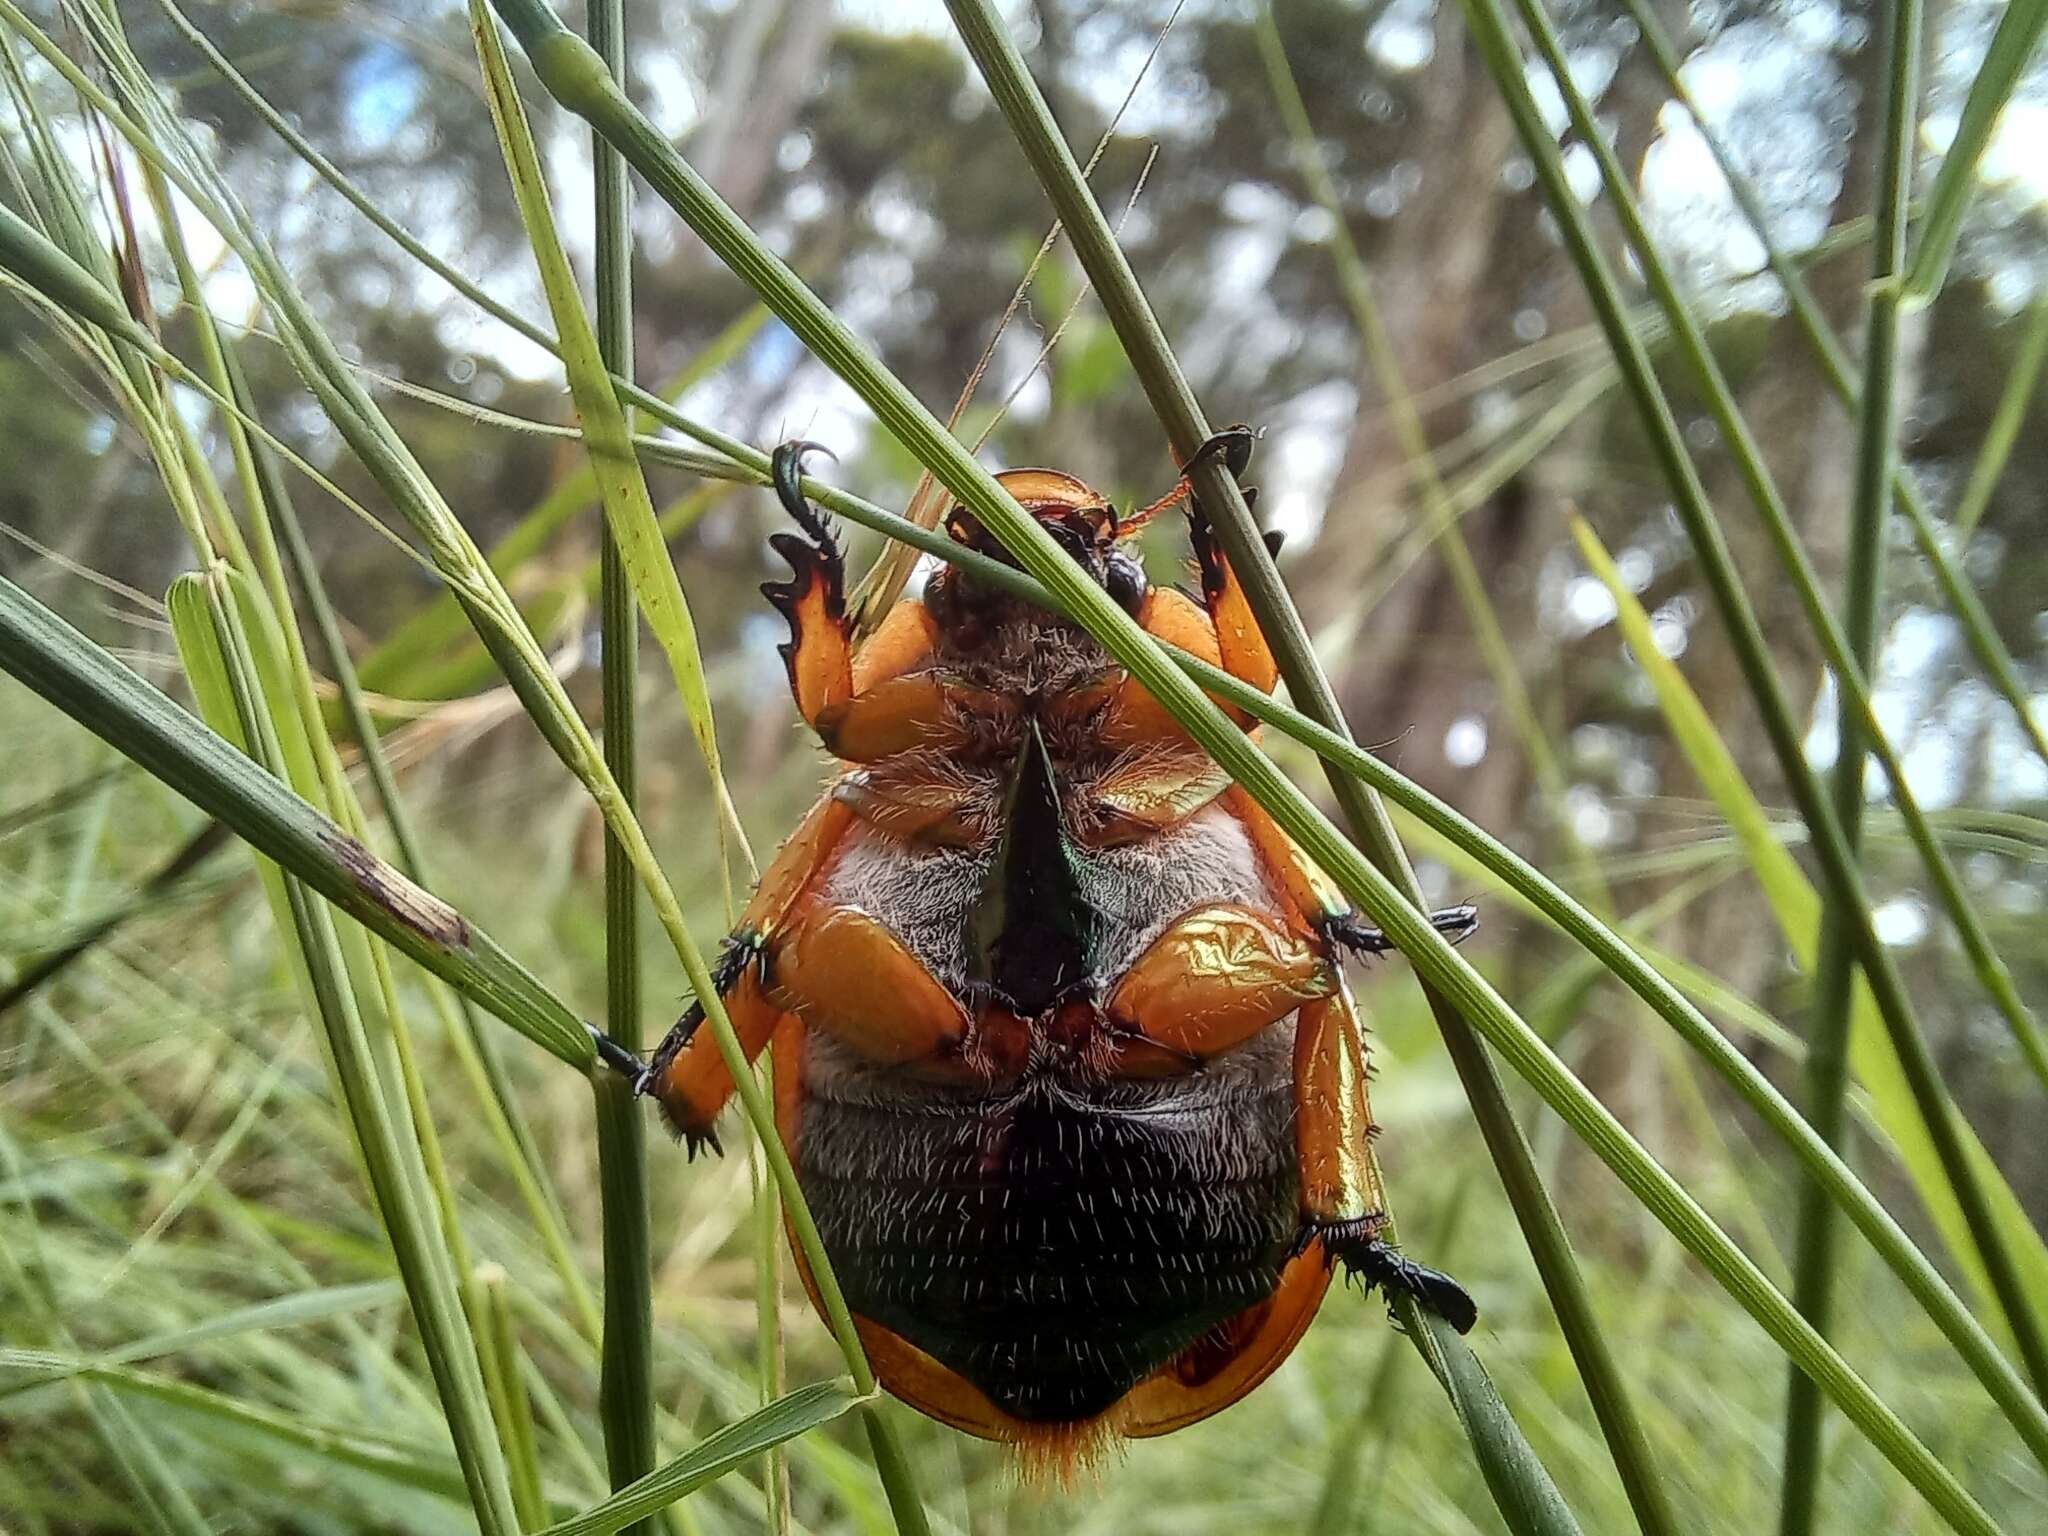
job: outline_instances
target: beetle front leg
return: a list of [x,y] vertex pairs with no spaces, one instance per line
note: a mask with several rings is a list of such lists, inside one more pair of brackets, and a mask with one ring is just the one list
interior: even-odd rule
[[1297,1250],[1319,1243],[1329,1263],[1343,1262],[1348,1274],[1368,1287],[1408,1293],[1464,1334],[1476,1323],[1477,1308],[1456,1280],[1403,1257],[1382,1235],[1387,1222],[1384,1200],[1370,1151],[1372,1132],[1363,1031],[1353,995],[1342,980],[1329,996],[1302,1008],[1297,1025],[1294,1064],[1302,1221]]
[[856,655],[844,598],[845,564],[830,521],[805,499],[800,486],[802,458],[817,445],[799,442],[782,444],[771,458],[772,475],[778,499],[802,532],[772,535],[770,545],[792,565],[789,581],[764,583],[762,593],[790,625],[791,639],[780,648],[800,715],[836,757],[865,763],[940,739],[949,721],[947,686],[931,668],[935,629],[930,611],[920,602],[899,602]]
[[[1278,665],[1235,571],[1216,539],[1208,511],[1191,490],[1186,513],[1190,538],[1199,571],[1205,607],[1215,629],[1222,666],[1231,674],[1266,692],[1272,692],[1278,677]],[[1234,480],[1240,478],[1249,461],[1254,435],[1250,429],[1240,426],[1215,435],[1199,448],[1183,470],[1184,477],[1206,459],[1221,455]],[[1257,493],[1246,491],[1248,505]]]

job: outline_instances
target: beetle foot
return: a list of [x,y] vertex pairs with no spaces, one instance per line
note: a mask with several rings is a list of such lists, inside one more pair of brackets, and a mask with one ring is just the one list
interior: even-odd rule
[[771,472],[778,499],[802,533],[775,533],[768,542],[792,567],[789,581],[763,583],[759,590],[791,627],[791,640],[780,650],[794,680],[795,654],[805,641],[804,623],[807,605],[816,604],[810,615],[832,625],[844,625],[845,560],[830,519],[809,503],[801,489],[802,460],[807,453],[828,451],[813,443],[798,441],[778,446],[771,459]]
[[1254,447],[1262,434],[1245,423],[1238,423],[1213,434],[1199,446],[1182,467],[1182,475],[1186,476],[1211,458],[1220,456],[1234,479],[1240,479],[1248,466]]
[[1388,1295],[1406,1294],[1450,1324],[1462,1336],[1476,1325],[1478,1310],[1467,1290],[1449,1275],[1404,1257],[1395,1246],[1379,1235],[1387,1220],[1383,1215],[1375,1215],[1332,1222],[1307,1221],[1297,1241],[1299,1251],[1311,1240],[1320,1240],[1330,1263],[1343,1263],[1348,1279],[1360,1281],[1368,1292],[1377,1287]]
[[[1342,913],[1323,918],[1319,924],[1326,938],[1354,954],[1371,957],[1387,954],[1396,947],[1381,930],[1364,921],[1358,913]],[[1477,930],[1479,923],[1476,904],[1464,903],[1434,911],[1429,916],[1430,925],[1454,944],[1460,944]]]
[[607,1068],[632,1082],[636,1094],[644,1092],[643,1082],[647,1068],[639,1055],[594,1026],[585,1025],[591,1036],[598,1060]]
[[686,1161],[694,1162],[699,1153],[707,1150],[714,1156],[722,1156],[722,1146],[714,1129],[708,1127],[701,1129],[678,1128],[678,1135],[684,1146]]

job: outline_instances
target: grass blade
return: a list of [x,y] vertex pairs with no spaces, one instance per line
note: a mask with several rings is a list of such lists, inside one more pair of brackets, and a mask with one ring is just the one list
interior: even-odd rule
[[[1211,431],[1116,240],[1003,24],[982,0],[948,0],[956,26],[1053,204],[1182,463],[1193,459]],[[1564,1231],[1505,1098],[1495,1068],[1469,1027],[1440,995],[1430,994],[1430,1005],[1484,1136],[1641,1523],[1647,1532],[1676,1531],[1646,1441],[1606,1345]],[[1234,479],[1220,464],[1196,471],[1197,485],[1294,697],[1318,724],[1347,735],[1340,706]],[[1421,893],[1385,811],[1372,790],[1333,771],[1331,786],[1355,838],[1413,907],[1422,909]],[[1520,1437],[1497,1394],[1486,1413],[1459,1411],[1496,1494],[1542,1468],[1526,1445],[1502,1455],[1499,1436]],[[1516,1529],[1562,1529],[1568,1513],[1545,1475],[1499,1506]],[[1362,267],[1354,264],[1352,290],[1369,334],[1379,335]],[[1472,1393],[1493,1392],[1483,1371],[1439,1371],[1439,1379]],[[1474,580],[1461,590],[1482,629],[1486,600],[1468,559],[1463,572]],[[1409,435],[1412,456],[1430,462],[1418,429]]]
[[1922,218],[1911,264],[1904,275],[1902,299],[1914,307],[1931,302],[1942,286],[1968,204],[1974,192],[1978,165],[2000,116],[2048,25],[2048,0],[2009,0],[1969,91],[1957,129],[1938,172]]
[[587,1069],[596,1061],[590,1032],[567,1007],[469,920],[380,859],[158,691],[20,589],[0,577],[0,667],[223,823],[321,895],[563,1061]]
[[[608,383],[611,372],[578,292],[575,277],[559,239],[538,156],[494,23],[483,0],[470,0],[471,25],[484,71],[487,95],[521,215],[559,333],[559,345],[606,514],[606,524],[623,571],[667,657],[711,782],[722,825],[751,869],[753,861],[723,776],[710,699],[694,623],[635,454],[624,411]],[[600,188],[610,179],[623,187],[624,163],[618,160],[616,170],[600,169]]]
[[[1875,654],[1884,575],[1883,541],[1890,486],[1899,469],[1897,443],[1900,310],[1897,275],[1905,256],[1907,202],[1912,171],[1911,144],[1919,93],[1919,58],[1924,12],[1917,0],[1886,8],[1884,29],[1888,93],[1875,204],[1876,235],[1872,243],[1872,278],[1865,335],[1865,363],[1848,546],[1843,624],[1853,660],[1867,677]],[[1847,1121],[1848,1053],[1855,975],[1848,931],[1856,917],[1844,909],[1845,892],[1831,891],[1822,915],[1805,1081],[1807,1118],[1822,1139],[1839,1148]],[[1788,1378],[1780,1510],[1781,1536],[1808,1536],[1817,1503],[1823,1405],[1811,1382],[1795,1370]],[[1800,1191],[1795,1260],[1794,1301],[1818,1330],[1829,1332],[1837,1264],[1834,1210],[1824,1191],[1809,1180]],[[1833,771],[1832,802],[1852,856],[1860,850],[1867,748],[1860,720],[1845,697],[1838,706],[1838,758]]]
[[[510,1536],[519,1529],[505,1463],[489,1407],[475,1341],[469,1329],[442,1230],[421,1198],[428,1179],[414,1146],[411,1158],[385,1097],[370,1043],[350,989],[329,910],[311,899],[298,881],[280,872],[270,884],[287,909],[278,914],[297,937],[297,953],[324,1024],[343,1101],[436,1384],[474,1511],[485,1536]],[[174,583],[168,601],[172,626],[202,711],[222,729],[236,731],[272,772],[282,771],[282,756],[225,588],[225,572],[189,574]]]
[[[1614,277],[1566,174],[1559,149],[1537,106],[1499,0],[1463,0],[1471,27],[1510,112],[1629,386],[1698,561],[1779,764],[1830,883],[1850,918],[1855,949],[1918,1107],[2024,1358],[2034,1378],[2048,1381],[2048,1357],[1979,1174],[1966,1149],[1964,1131],[1922,1035],[1896,959],[1876,935],[1866,890],[1839,823],[1805,759],[1803,742],[1766,641],[1678,426],[1639,336],[1631,329]],[[1593,153],[1638,255],[1679,339],[1698,342],[1690,359],[1703,380],[1719,377],[1653,245],[1647,241],[1628,183],[1569,75],[1547,16],[1533,0],[1519,0],[1521,13],[1551,66],[1552,77]],[[1829,659],[1846,697],[1861,680],[1845,648],[1828,645]],[[1798,585],[1822,636],[1840,638],[1811,580]],[[1754,453],[1741,458],[1760,510],[1776,502]],[[1901,772],[1893,788],[1902,808],[1910,795]],[[1883,733],[1871,717],[1872,750],[1882,753]],[[1937,846],[1930,844],[1930,872],[1947,862]],[[1963,929],[1969,917],[1966,902],[1950,912]],[[1730,410],[1716,418],[1739,428],[1740,414]]]
[[[652,1269],[646,1172],[646,1119],[627,1082],[610,1077],[597,1086],[606,1312],[599,1405],[611,1485],[621,1490],[655,1469],[652,1369]],[[625,551],[608,514],[601,547],[602,747],[629,807],[637,803],[637,715],[639,617]],[[634,373],[632,282],[632,192],[629,169],[616,152],[592,135],[597,345],[604,371],[630,378]],[[641,1049],[640,894],[631,864],[617,836],[607,829],[604,845],[606,1031],[629,1051]],[[592,43],[623,88],[628,77],[624,0],[592,0],[587,21]],[[724,800],[708,697],[685,698],[701,742],[710,741],[706,762],[717,794]],[[618,432],[630,436],[632,422],[611,395],[608,377],[600,374],[584,386],[602,399],[598,410],[619,412]],[[545,229],[545,198],[528,138],[522,146],[528,163],[513,173],[532,175],[541,208],[537,221]],[[503,53],[487,13],[477,18],[488,32],[494,80],[503,79]],[[657,528],[653,536],[661,567],[671,570],[665,538]],[[636,465],[631,466],[649,522],[654,516]],[[608,467],[591,445],[591,474],[602,478]],[[544,265],[561,259],[535,239],[534,247]],[[558,328],[566,337],[577,329],[558,315]],[[691,675],[703,693],[701,659]],[[651,1534],[650,1522],[634,1529]]]
[[848,1378],[805,1386],[703,1439],[686,1454],[642,1478],[602,1504],[570,1520],[547,1527],[541,1536],[606,1536],[654,1514],[765,1451],[835,1419],[865,1400]]
[[2043,365],[2048,358],[2048,295],[2037,297],[2027,314],[2024,334],[1994,411],[1977,459],[1951,518],[1956,539],[1965,541],[1975,529],[1991,499],[2015,445]]

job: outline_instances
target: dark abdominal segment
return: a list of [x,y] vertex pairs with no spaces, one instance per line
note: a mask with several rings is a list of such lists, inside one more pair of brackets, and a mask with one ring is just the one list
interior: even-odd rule
[[1027,1421],[1070,1421],[1098,1415],[1215,1324],[1260,1302],[1274,1290],[1296,1228],[1296,1175],[1286,1030],[1273,1030],[1221,1070],[1177,1078],[1084,1085],[1040,1074],[1001,1098],[936,1097],[865,1075],[812,1085],[797,1146],[801,1179],[850,1305],[970,1380],[1006,1413]]

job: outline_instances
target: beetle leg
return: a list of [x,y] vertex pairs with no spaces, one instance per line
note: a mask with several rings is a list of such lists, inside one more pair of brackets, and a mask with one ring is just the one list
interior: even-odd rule
[[[1186,514],[1191,542],[1199,570],[1205,607],[1213,624],[1224,670],[1262,690],[1270,693],[1278,677],[1278,666],[1234,570],[1215,537],[1211,521],[1198,496],[1190,493]],[[1213,436],[1197,450],[1183,471],[1184,475],[1207,458],[1220,454],[1234,478],[1241,478],[1256,438],[1249,428],[1238,426]],[[1257,493],[1247,491],[1248,505]]]
[[1329,1263],[1343,1262],[1349,1276],[1372,1288],[1409,1293],[1463,1333],[1476,1321],[1476,1306],[1452,1278],[1402,1257],[1382,1235],[1387,1220],[1383,1195],[1369,1148],[1372,1134],[1363,1028],[1353,996],[1341,978],[1330,996],[1302,1007],[1297,1026],[1294,1059],[1297,1145],[1302,1223],[1296,1242],[1297,1253],[1318,1241]]
[[[670,1127],[682,1138],[691,1157],[704,1148],[721,1150],[712,1125],[734,1088],[733,1077],[713,1035],[702,1029],[706,1013],[701,1000],[694,1002],[660,1045],[638,1082],[639,1093],[655,1096]],[[743,932],[728,939],[711,977],[749,1064],[768,1042],[782,1012],[767,998],[761,986],[762,939]]]
[[[782,1011],[767,995],[763,987],[767,955],[791,914],[854,820],[853,810],[829,795],[822,798],[778,852],[760,882],[734,934],[726,942],[711,978],[727,1009],[746,1058],[751,1061],[765,1043]],[[669,1032],[637,1079],[637,1092],[658,1098],[665,1119],[692,1151],[718,1145],[710,1127],[735,1086],[714,1037],[702,1029],[705,1015],[700,997]]]
[[834,755],[849,760],[870,761],[942,738],[950,720],[949,687],[931,667],[935,627],[930,611],[920,602],[899,602],[856,655],[844,598],[844,560],[829,520],[805,500],[800,485],[802,457],[817,445],[795,441],[778,447],[771,460],[776,495],[802,532],[774,534],[769,542],[792,566],[790,581],[765,583],[760,590],[791,626],[791,640],[780,648],[800,714]]
[[1221,1053],[1315,1000],[1327,997],[1341,980],[1321,947],[1264,913],[1236,904],[1217,903],[1196,907],[1176,920],[1132,963],[1103,1008],[1111,1038],[1125,1041],[1114,1048],[1116,1056],[1137,1057],[1149,1045],[1187,1064]]
[[963,1044],[971,1024],[967,1013],[927,967],[888,928],[859,908],[821,905],[806,912],[779,934],[768,964],[768,993],[780,1011],[794,1013],[807,1025],[829,1032],[872,1061],[895,1065],[931,1058]]
[[[1352,953],[1363,956],[1379,956],[1390,952],[1396,947],[1381,930],[1367,923],[1354,911],[1326,917],[1319,925],[1329,939]],[[1455,945],[1461,943],[1477,930],[1479,923],[1476,905],[1465,903],[1436,910],[1429,914],[1430,925]]]
[[780,648],[800,713],[814,727],[824,711],[852,697],[852,631],[844,603],[845,562],[830,521],[811,506],[803,495],[799,484],[804,453],[818,450],[815,444],[791,441],[775,449],[770,465],[778,499],[802,532],[773,534],[769,544],[791,564],[792,577],[786,582],[764,584],[760,591],[791,625],[791,640]]

